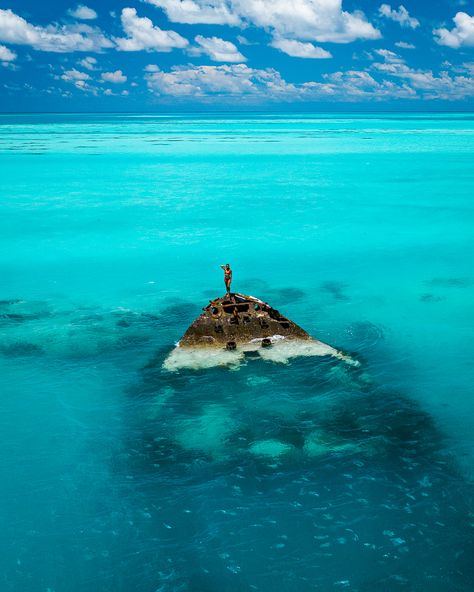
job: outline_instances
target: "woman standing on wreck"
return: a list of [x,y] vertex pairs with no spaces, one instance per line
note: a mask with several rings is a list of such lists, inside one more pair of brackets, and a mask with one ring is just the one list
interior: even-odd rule
[[222,265],[220,266],[224,271],[224,281],[226,288],[228,297],[229,295],[230,297],[230,290],[232,279],[232,271],[229,264],[227,263],[226,265]]

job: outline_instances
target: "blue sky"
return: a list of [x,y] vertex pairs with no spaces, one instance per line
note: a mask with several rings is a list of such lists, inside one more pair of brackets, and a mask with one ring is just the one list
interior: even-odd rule
[[402,4],[367,0],[174,0],[86,0],[84,4],[57,0],[12,0],[0,3],[0,111],[125,111],[247,109],[393,109],[432,110],[471,109],[474,93],[474,1],[460,0],[407,1]]

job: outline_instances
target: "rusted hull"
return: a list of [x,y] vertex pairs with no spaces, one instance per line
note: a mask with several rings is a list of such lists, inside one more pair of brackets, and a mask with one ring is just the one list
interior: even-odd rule
[[203,312],[190,326],[180,341],[180,347],[225,347],[230,348],[256,340],[268,339],[278,335],[287,339],[312,340],[311,336],[303,329],[266,303],[254,297],[237,293],[218,298],[210,302]]

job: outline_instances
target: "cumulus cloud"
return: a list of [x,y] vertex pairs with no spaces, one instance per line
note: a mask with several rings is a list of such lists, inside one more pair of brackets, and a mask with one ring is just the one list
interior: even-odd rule
[[175,22],[189,24],[210,24],[233,25],[241,25],[241,18],[233,11],[230,1],[222,0],[144,0],[149,3],[163,9],[166,13],[170,21]]
[[242,55],[234,44],[217,37],[209,37],[209,38],[199,35],[195,37],[195,42],[200,46],[194,49],[190,52],[196,55],[204,53],[210,57],[212,61],[219,62],[245,62],[246,58]]
[[391,59],[389,55],[389,59],[382,63],[375,63],[373,66],[377,71],[394,78],[403,79],[417,95],[429,100],[435,99],[450,100],[457,100],[474,96],[474,78],[469,75],[456,75],[444,70],[437,75],[431,70],[414,69],[409,66],[400,58],[396,61]]
[[461,71],[467,72],[470,75],[474,77],[474,62],[464,62],[460,67]]
[[97,63],[97,59],[93,57],[85,57],[77,62],[78,64],[79,65],[91,71],[96,69]]
[[417,96],[415,91],[405,84],[396,84],[390,81],[384,80],[376,80],[372,75],[365,71],[350,70],[343,72],[341,71],[324,75],[325,84],[306,83],[305,86],[307,90],[312,89],[320,95],[328,95],[336,99],[351,102],[356,102],[370,100],[379,101],[389,99],[416,99]]
[[293,94],[294,86],[284,81],[278,72],[270,68],[261,70],[250,68],[244,64],[234,65],[202,66],[177,66],[166,72],[159,69],[149,72],[145,76],[149,89],[158,95],[164,96],[203,98],[210,97],[261,97],[268,96],[273,98]]
[[84,91],[88,91],[96,95],[97,93],[96,89],[87,84],[84,80],[79,80],[74,83],[74,84],[77,89]]
[[474,81],[466,67],[460,76],[446,71],[436,74],[429,70],[418,70],[411,68],[396,54],[388,50],[379,50],[376,54],[382,61],[374,62],[370,71],[348,70],[323,75],[321,79],[296,84],[288,82],[274,69],[253,69],[244,64],[211,66],[176,66],[165,72],[155,65],[147,65],[145,77],[149,90],[163,99],[170,98],[182,101],[258,103],[273,101],[281,102],[334,100],[351,102],[392,100],[396,99],[413,100],[422,99],[435,100],[439,99],[448,100],[461,99],[474,96]]
[[15,53],[5,46],[1,45],[0,46],[0,62],[5,62],[3,63],[12,62],[16,59],[17,56],[16,53]]
[[184,48],[190,43],[176,32],[163,30],[153,24],[149,18],[143,17],[139,17],[135,8],[123,8],[121,15],[121,20],[124,31],[128,37],[115,39],[118,49],[125,51],[138,51],[142,50],[164,52],[169,52],[175,48]]
[[388,19],[399,23],[402,27],[406,27],[414,29],[420,25],[419,21],[415,18],[410,16],[408,10],[401,4],[398,9],[392,9],[389,4],[382,4],[379,8],[379,14],[384,17]]
[[200,23],[238,25],[253,25],[267,29],[277,38],[324,42],[346,43],[359,39],[380,39],[380,32],[369,23],[362,12],[356,11],[352,13],[342,10],[342,0],[283,0],[146,0],[150,3],[163,9],[171,21],[183,23]]
[[117,70],[113,72],[103,72],[101,76],[102,81],[117,84],[121,84],[126,82],[127,80],[127,76],[125,76],[121,70]]
[[288,55],[294,57],[316,59],[325,59],[333,57],[329,52],[308,42],[301,42],[296,40],[284,39],[274,39],[270,45]]
[[359,39],[376,39],[380,37],[380,33],[370,24],[360,12],[350,13],[342,10],[342,0],[296,0],[290,3],[286,0],[232,0],[240,13],[249,21],[258,26],[271,29],[278,37],[324,42],[346,43]]
[[415,49],[415,45],[413,45],[413,44],[401,41],[395,43],[395,46],[404,49]]
[[127,96],[129,95],[129,91],[127,90],[123,90],[119,93],[116,93],[111,90],[113,89],[107,88],[105,90],[104,88],[103,94],[106,96]]
[[403,62],[403,59],[394,52],[390,50],[384,49],[376,49],[378,50],[374,50],[374,53],[383,58],[386,62],[391,63],[399,63]]
[[91,78],[91,76],[86,73],[82,72],[79,71],[74,68],[73,69],[65,71],[61,76],[62,80],[70,82],[80,80],[84,81],[92,79]]
[[96,95],[96,89],[87,82],[91,80],[91,76],[84,72],[79,71],[73,67],[71,70],[67,70],[61,75],[61,79],[66,82],[73,84],[78,90],[91,92]]
[[97,13],[92,9],[84,5],[79,4],[75,9],[68,10],[68,14],[73,17],[82,20],[93,20],[97,18]]
[[[466,76],[455,76],[445,71],[437,75],[430,70],[420,70],[414,69],[402,62],[393,62],[374,63],[374,74],[362,71],[339,72],[323,76],[326,82],[336,95],[345,96],[347,100],[358,100],[413,99],[436,100],[460,100],[474,96],[474,78]],[[380,79],[380,75],[384,73],[385,77]],[[394,78],[393,82],[390,78]]]
[[455,26],[453,29],[449,30],[446,28],[440,28],[433,31],[437,43],[446,46],[456,49],[464,46],[469,47],[474,46],[474,17],[464,12],[458,12],[453,19]]
[[300,84],[292,84],[284,80],[278,72],[272,69],[253,69],[243,64],[228,66],[192,66],[174,67],[167,73],[154,66],[145,76],[149,89],[161,97],[171,97],[182,100],[192,99],[206,102],[219,101],[260,102],[264,100],[287,102],[324,100],[330,98],[344,101],[379,100],[386,98],[416,98],[416,92],[405,84],[398,84],[388,81],[378,81],[368,73],[359,71],[337,72],[324,76],[322,82],[312,81]]
[[[224,104],[231,103],[263,104],[270,102],[306,102],[332,100],[347,102],[402,100],[462,100],[474,96],[474,62],[466,62],[459,66],[453,66],[447,62],[443,64],[444,70],[438,72],[410,67],[400,55],[388,49],[379,49],[372,52],[373,63],[367,71],[354,69],[324,74],[318,79],[311,79],[307,82],[293,83],[287,81],[273,68],[256,69],[245,64],[193,65],[175,66],[166,71],[154,64],[146,65],[144,76],[148,89],[162,101],[196,102]],[[61,79],[81,91],[96,95],[105,92],[104,88],[95,86],[89,73],[73,68],[62,73]],[[126,77],[120,69],[114,72],[104,72],[101,76],[101,82],[120,83],[126,82]]]
[[84,24],[68,25],[49,25],[45,27],[33,25],[9,9],[7,10],[0,9],[0,41],[8,43],[31,46],[35,50],[52,52],[97,51],[114,46],[112,42],[104,36],[100,30]]

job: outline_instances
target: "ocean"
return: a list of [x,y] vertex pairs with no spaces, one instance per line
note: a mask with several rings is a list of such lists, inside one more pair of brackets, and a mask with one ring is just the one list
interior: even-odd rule
[[[469,592],[474,589],[474,385],[473,261],[474,115],[465,113],[209,114],[72,114],[0,115],[0,390],[2,449],[0,465],[0,590],[8,592],[242,592],[371,591]],[[225,355],[171,370],[163,364],[186,329],[211,299],[225,292],[220,265],[229,262],[233,269],[233,290],[263,299],[313,335],[359,361],[358,367],[330,357],[263,358],[245,355],[230,364]]]

